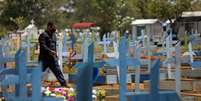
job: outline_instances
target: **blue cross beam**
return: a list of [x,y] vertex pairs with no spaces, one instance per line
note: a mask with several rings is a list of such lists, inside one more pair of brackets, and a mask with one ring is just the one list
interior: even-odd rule
[[151,67],[151,73],[150,77],[151,87],[150,92],[146,92],[134,93],[131,93],[133,92],[125,94],[127,95],[128,99],[127,101],[181,101],[181,100],[177,93],[175,92],[177,91],[160,91],[159,84],[159,79],[160,67],[161,63],[159,59],[154,62],[154,63]]
[[76,101],[92,101],[92,92],[93,82],[95,79],[95,77],[93,81],[93,74],[94,68],[96,71],[99,67],[103,67],[104,63],[105,62],[96,62],[95,64],[94,59],[94,43],[92,42],[88,45],[89,46],[84,48],[88,48],[85,52],[86,55],[87,53],[87,58],[85,56],[84,59],[87,59],[80,63],[77,63],[74,67],[78,68],[77,74],[76,77],[77,77],[76,80],[77,99]]
[[139,83],[140,81],[140,64],[141,64],[139,59],[135,58],[128,57],[128,51],[126,37],[121,37],[120,41],[119,50],[119,57],[116,59],[111,59],[105,60],[105,63],[110,66],[113,67],[119,66],[119,73],[120,71],[119,75],[120,77],[119,82],[120,86],[119,91],[119,101],[126,101],[126,95],[125,95],[127,91],[127,86],[126,82],[127,76],[127,67],[130,66],[131,66],[137,69],[137,71],[135,75],[135,80],[136,86],[135,91],[138,92],[140,91]]
[[[41,85],[42,71],[40,65],[31,68],[27,68],[26,63],[26,48],[19,49],[15,56],[16,68],[17,69],[5,69],[5,71],[1,71],[0,74],[1,77],[0,84],[3,90],[3,95],[7,101],[63,101],[63,99],[61,98],[43,97],[41,91]],[[26,86],[28,82],[32,84],[32,87],[31,96],[28,96],[28,91]],[[15,91],[10,93],[9,91],[9,94],[6,90],[8,86],[13,86],[15,87]]]

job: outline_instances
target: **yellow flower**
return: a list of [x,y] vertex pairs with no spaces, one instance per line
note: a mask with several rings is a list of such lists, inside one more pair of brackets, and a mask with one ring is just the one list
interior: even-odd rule
[[69,96],[75,96],[75,93],[71,92],[70,91]]
[[106,95],[106,94],[105,90],[98,90],[97,95],[99,97],[105,97]]

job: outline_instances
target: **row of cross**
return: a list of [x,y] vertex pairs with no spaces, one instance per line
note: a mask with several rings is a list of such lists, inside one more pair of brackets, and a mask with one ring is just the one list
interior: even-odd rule
[[[14,60],[16,65],[15,69],[12,69],[0,67],[0,78],[1,80],[0,85],[2,89],[3,93],[3,97],[4,97],[6,101],[62,101],[65,99],[60,98],[44,97],[42,96],[41,89],[41,82],[42,74],[41,65],[37,64],[38,65],[29,65],[27,61],[27,53],[26,48],[20,48],[17,52]],[[27,88],[27,84],[31,82],[32,86],[31,96],[29,95],[28,94],[29,90]],[[11,92],[7,92],[7,89],[10,87],[14,87],[15,89],[15,90]],[[4,58],[5,59],[7,57],[0,57],[0,59]]]
[[[78,101],[92,101],[92,88],[93,84],[92,75],[93,68],[97,68],[101,67],[105,64],[112,66],[112,67],[119,66],[120,74],[119,89],[119,101],[128,101],[126,100],[133,101],[162,101],[162,99],[164,99],[163,101],[180,101],[180,97],[178,95],[176,91],[165,91],[161,92],[159,88],[159,81],[160,65],[160,60],[156,60],[154,64],[151,66],[150,79],[151,84],[151,88],[150,92],[140,92],[137,89],[135,93],[128,93],[127,90],[126,77],[127,79],[127,67],[130,66],[132,67],[140,70],[140,63],[139,59],[128,57],[127,52],[127,45],[126,38],[122,37],[120,41],[119,48],[119,57],[116,59],[110,59],[100,62],[94,62],[94,57],[93,55],[94,45],[92,41],[89,45],[88,43],[88,49],[84,52],[88,54],[86,60],[82,63],[77,64],[76,67],[78,67],[77,78],[77,88],[75,88],[79,91],[77,93],[77,97]],[[140,80],[140,75],[139,70],[135,75],[137,79],[135,80]],[[89,79],[84,79],[84,78],[88,78]],[[139,87],[138,85],[137,88]]]
[[[151,96],[152,101],[157,97],[155,96],[161,96],[161,98],[163,98],[167,97],[170,99],[178,99],[176,92],[163,92],[161,93],[157,87],[158,87],[159,72],[160,65],[160,61],[159,60],[151,67],[151,71],[150,75],[151,79],[151,92],[146,94],[143,93],[139,91],[140,68],[140,60],[135,57],[130,57],[126,54],[128,51],[126,38],[122,37],[119,44],[119,49],[118,47],[119,54],[118,58],[114,59],[109,59],[104,61],[98,62],[94,62],[94,43],[86,40],[86,44],[83,62],[76,65],[78,68],[76,84],[77,84],[77,97],[78,101],[92,101],[92,89],[93,83],[92,76],[93,68],[98,68],[103,66],[106,64],[111,66],[114,67],[118,66],[119,68],[119,74],[120,78],[119,85],[120,83],[119,100],[122,101],[126,101],[127,97],[129,99],[136,99],[147,98]],[[29,78],[24,78],[23,75],[27,75],[31,73],[34,73],[31,75],[36,75],[41,70],[36,70],[36,72],[26,72],[28,71],[32,71],[22,67],[26,67],[26,58],[25,50],[19,50],[16,56],[16,67],[20,67],[21,68],[16,68],[16,70],[1,70],[4,71],[1,75],[5,74],[7,75],[12,74],[16,75],[14,77],[12,76],[7,76],[4,80],[2,84],[3,86],[6,85],[10,84],[19,85],[16,87],[20,89],[16,91],[21,98],[20,99],[27,99],[25,93],[23,93],[27,91],[25,87],[26,82],[32,80],[32,81],[40,77],[40,75],[34,79],[34,76],[30,76],[33,78],[31,80],[29,76],[27,77]],[[137,69],[137,73],[135,74],[136,80],[137,85],[135,94],[127,93],[126,77],[127,73],[127,67],[130,66]],[[40,83],[34,83],[34,84],[36,88],[41,86]],[[33,90],[32,96],[36,96],[34,95],[35,93],[37,96],[41,96],[36,94],[36,91]],[[10,95],[6,97],[16,99],[18,99],[16,96],[12,97],[9,97]],[[35,100],[34,98],[31,100],[36,101],[41,101],[39,100]],[[144,100],[138,100],[141,101],[146,101]],[[177,100],[171,100],[174,101],[179,101]],[[88,79],[86,79],[82,78],[84,77]],[[16,72],[11,72],[11,71],[15,71]],[[159,98],[158,101],[160,101]],[[7,71],[9,72],[4,72]],[[40,81],[41,79],[38,80]]]

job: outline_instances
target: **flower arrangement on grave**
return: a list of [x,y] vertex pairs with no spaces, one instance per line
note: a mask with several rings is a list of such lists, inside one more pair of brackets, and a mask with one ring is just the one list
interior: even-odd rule
[[101,53],[103,49],[103,46],[98,45],[100,44],[95,43],[95,53]]
[[106,75],[106,71],[105,68],[100,68],[99,71],[99,75],[101,76],[105,76]]
[[[57,87],[42,87],[41,92],[42,92],[44,96],[48,96],[62,98],[65,100],[63,101],[75,101],[76,97],[76,93],[74,89],[74,88]],[[92,96],[94,100],[103,101],[105,100],[106,94],[105,90],[103,89],[95,89],[93,90],[93,94]]]
[[55,88],[51,87],[45,87],[47,88],[42,88],[42,91],[45,96],[49,96],[63,98],[64,100],[65,101],[75,101],[76,94],[74,89],[72,88],[67,88],[59,87]]
[[60,83],[57,81],[44,80],[43,82],[43,86],[47,87],[51,86],[52,87],[56,87],[60,86]]
[[100,101],[104,101],[106,96],[106,94],[105,90],[101,89],[96,89],[98,90],[93,90],[93,91],[92,94],[93,92],[92,98],[93,96],[93,99]]

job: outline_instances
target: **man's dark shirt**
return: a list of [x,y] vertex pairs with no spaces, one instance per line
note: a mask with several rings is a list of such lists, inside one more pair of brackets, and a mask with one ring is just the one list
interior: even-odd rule
[[40,53],[39,56],[39,61],[43,61],[50,62],[56,61],[55,60],[54,56],[51,55],[51,51],[55,51],[56,53],[56,35],[54,34],[50,35],[50,33],[49,35],[47,31],[43,33],[39,36]]

